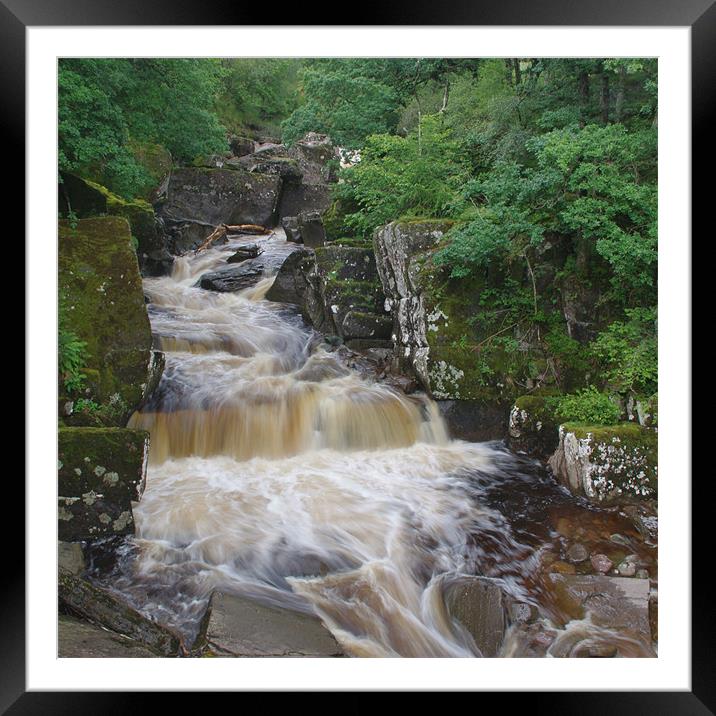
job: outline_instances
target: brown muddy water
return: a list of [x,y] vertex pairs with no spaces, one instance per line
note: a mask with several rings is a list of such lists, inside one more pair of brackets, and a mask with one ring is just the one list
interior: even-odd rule
[[[129,423],[152,433],[145,495],[135,508],[137,536],[122,543],[112,565],[95,563],[95,578],[121,593],[147,615],[182,632],[191,642],[213,589],[218,588],[296,610],[318,613],[349,656],[466,657],[480,655],[469,635],[450,620],[441,597],[445,587],[465,574],[494,577],[511,598],[536,606],[540,624],[563,640],[576,633],[605,638],[604,629],[591,624],[546,578],[550,571],[587,569],[584,565],[560,567],[566,546],[576,540],[615,559],[634,553],[654,577],[656,547],[642,541],[632,522],[622,512],[596,509],[566,493],[537,463],[512,454],[500,444],[451,441],[435,404],[423,395],[407,396],[349,369],[300,318],[295,309],[263,299],[283,258],[293,249],[280,232],[261,240],[267,276],[256,286],[239,293],[217,293],[194,287],[201,274],[221,267],[239,244],[257,241],[255,236],[176,260],[172,276],[145,279],[144,284],[156,347],[166,352],[166,371],[152,400]],[[606,634],[627,655],[649,655],[650,647],[622,633]],[[520,634],[507,636],[503,656],[520,654]]]

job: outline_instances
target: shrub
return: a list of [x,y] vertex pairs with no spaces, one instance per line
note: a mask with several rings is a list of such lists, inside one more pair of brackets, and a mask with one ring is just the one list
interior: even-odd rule
[[621,409],[608,395],[599,392],[593,385],[572,394],[565,395],[558,398],[550,399],[552,407],[559,422],[574,422],[601,425],[611,425],[619,422],[621,415]]

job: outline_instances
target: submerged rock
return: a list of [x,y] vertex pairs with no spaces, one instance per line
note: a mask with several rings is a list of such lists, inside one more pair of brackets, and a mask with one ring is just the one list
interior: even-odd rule
[[134,534],[132,502],[140,500],[145,483],[149,441],[148,432],[123,428],[82,428],[60,427],[58,435],[58,530],[60,539],[68,542],[94,539],[109,535]]
[[256,244],[248,244],[238,248],[236,252],[227,259],[227,263],[239,263],[249,259],[258,257],[264,250]]
[[549,465],[558,480],[575,494],[599,504],[610,504],[633,500],[648,499],[657,496],[657,431],[631,423],[613,426],[584,426],[573,424],[562,425],[559,429],[559,446],[549,461]]
[[218,656],[231,657],[333,657],[342,656],[343,652],[333,636],[316,616],[273,606],[268,606],[247,598],[214,591],[210,603],[205,634],[206,645]]

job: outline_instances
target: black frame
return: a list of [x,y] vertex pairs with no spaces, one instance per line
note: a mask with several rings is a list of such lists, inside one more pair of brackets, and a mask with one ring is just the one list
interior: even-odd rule
[[[705,169],[713,169],[708,158],[714,154],[714,106],[716,102],[716,0],[532,0],[491,0],[482,7],[474,0],[452,0],[437,4],[432,0],[363,1],[344,25],[424,25],[647,26],[691,26],[692,36],[692,143],[700,149],[692,158],[692,177],[701,167],[704,180],[692,182],[692,206],[702,212],[713,203],[713,181]],[[3,93],[0,113],[5,149],[15,153],[11,184],[6,187],[6,206],[21,206],[25,187],[16,168],[24,165],[25,93],[25,27],[32,26],[153,25],[209,26],[214,25],[265,25],[266,8],[227,3],[223,0],[121,0],[0,0],[0,75]],[[543,706],[552,714],[620,714],[656,716],[662,714],[716,714],[716,663],[712,597],[702,575],[713,571],[713,554],[705,525],[694,513],[692,521],[693,564],[702,567],[692,583],[692,692],[569,692],[511,693],[530,711]],[[93,692],[25,692],[25,573],[23,552],[14,550],[4,555],[3,584],[0,594],[0,714],[121,714],[146,702],[148,694]],[[310,25],[301,6],[285,6],[277,13],[288,26]],[[710,470],[692,485],[693,506],[707,505]],[[25,502],[21,483],[7,470],[5,487],[16,491],[15,500],[5,498],[5,504],[16,506]],[[333,703],[339,708],[359,714],[366,700],[361,695]],[[327,8],[322,16],[332,20],[337,16]],[[321,17],[314,5],[308,19]],[[186,694],[178,694],[187,704],[195,702]]]

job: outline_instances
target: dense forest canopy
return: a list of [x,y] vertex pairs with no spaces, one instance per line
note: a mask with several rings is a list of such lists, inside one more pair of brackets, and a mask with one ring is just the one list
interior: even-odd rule
[[[150,143],[167,148],[176,163],[189,163],[200,154],[226,151],[232,133],[292,144],[309,131],[327,133],[342,148],[360,150],[360,162],[341,171],[333,208],[326,219],[330,232],[364,242],[378,226],[400,218],[441,217],[455,221],[434,261],[450,280],[468,288],[477,277],[500,275],[482,294],[486,312],[474,318],[492,323],[496,337],[490,344],[508,352],[517,350],[507,327],[515,326],[542,345],[564,387],[595,384],[600,388],[651,396],[656,390],[657,210],[657,62],[652,59],[379,59],[135,59],[61,60],[59,67],[59,169],[93,177],[124,197],[140,196],[148,180],[140,149]],[[598,336],[568,336],[554,310],[554,284],[567,285],[570,280],[595,285],[595,313],[602,317]]]

